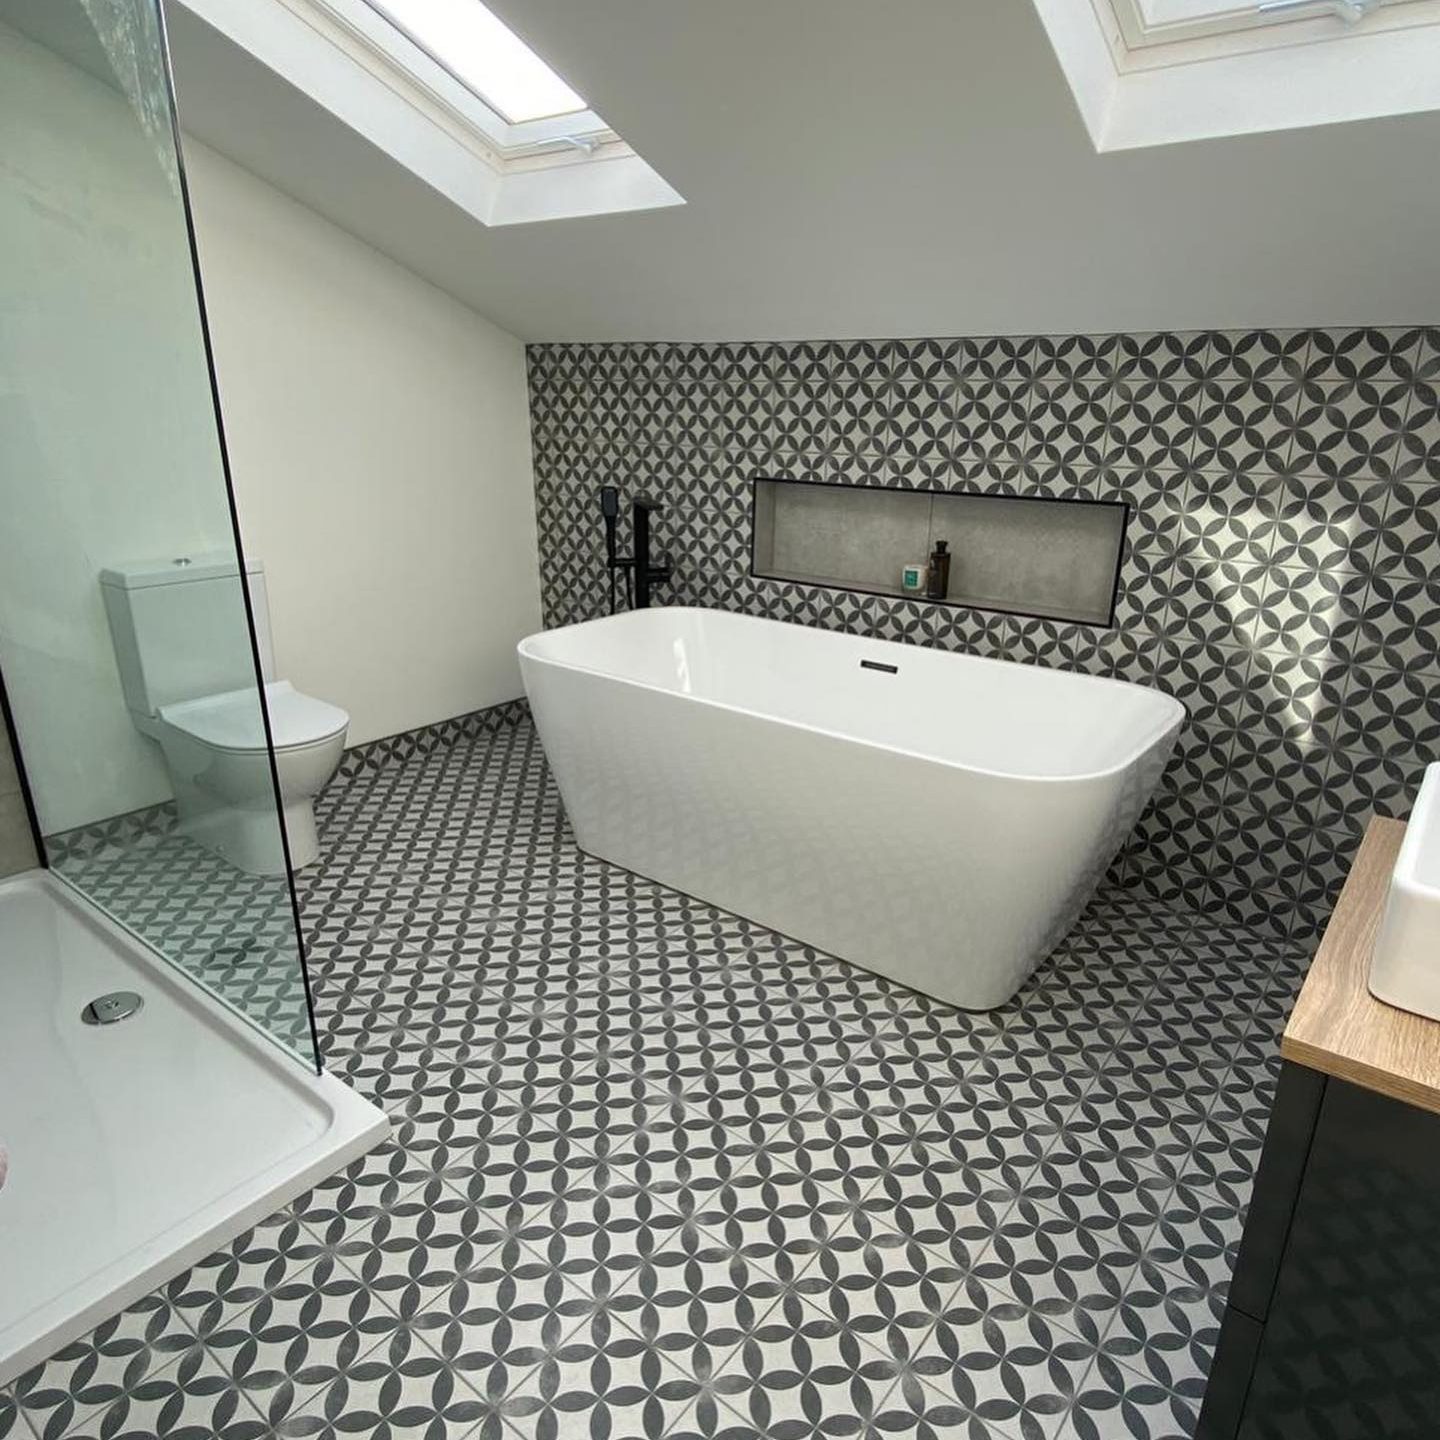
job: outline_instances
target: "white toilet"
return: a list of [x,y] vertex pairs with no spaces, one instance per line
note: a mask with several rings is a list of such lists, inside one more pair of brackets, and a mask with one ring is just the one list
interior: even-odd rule
[[[274,791],[236,560],[226,556],[196,556],[167,561],[119,565],[102,571],[100,579],[125,697],[137,728],[160,744],[173,786],[182,830],[250,874],[283,874],[286,861],[275,819]],[[248,559],[246,570],[291,862],[297,869],[319,858],[312,800],[333,774],[343,753],[349,717],[343,709],[297,692],[288,682],[275,680],[263,567]]]

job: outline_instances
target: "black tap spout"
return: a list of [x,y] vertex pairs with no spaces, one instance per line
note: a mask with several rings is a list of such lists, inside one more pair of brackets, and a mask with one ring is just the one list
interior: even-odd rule
[[633,557],[635,581],[635,607],[639,610],[650,606],[652,587],[670,580],[671,566],[662,559],[651,560],[651,516],[663,512],[663,505],[652,497],[642,494],[634,497],[632,505]]

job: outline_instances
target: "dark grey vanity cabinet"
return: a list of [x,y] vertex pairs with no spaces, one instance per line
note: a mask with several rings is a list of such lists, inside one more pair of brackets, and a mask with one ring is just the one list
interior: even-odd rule
[[1373,819],[1284,1032],[1282,1072],[1197,1434],[1200,1440],[1440,1440],[1440,1024],[1380,1003],[1367,990],[1370,962],[1405,827],[1400,821]]
[[1282,1077],[1199,1427],[1198,1440],[1436,1440],[1440,1435],[1440,1116],[1287,1061]]

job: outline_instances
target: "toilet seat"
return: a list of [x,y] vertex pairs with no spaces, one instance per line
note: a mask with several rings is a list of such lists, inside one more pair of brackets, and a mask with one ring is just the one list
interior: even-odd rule
[[[253,687],[161,706],[158,714],[165,723],[214,749],[238,753],[264,752],[265,735]],[[274,681],[264,686],[273,742],[277,751],[322,744],[344,731],[350,720],[345,710],[297,691],[287,681]]]

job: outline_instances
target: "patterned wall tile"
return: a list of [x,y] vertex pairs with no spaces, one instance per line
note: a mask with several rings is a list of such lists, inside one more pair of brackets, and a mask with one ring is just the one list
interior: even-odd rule
[[1207,381],[1189,396],[1185,414],[1196,428],[1191,457],[1196,468],[1252,473],[1257,476],[1283,472],[1289,460],[1296,432],[1295,400],[1299,393],[1298,385],[1278,386],[1265,381],[1218,379]]
[[[1129,842],[1120,872],[1144,894],[1209,905],[1266,926],[1310,925],[1309,908],[1329,897],[1370,811],[1403,805],[1426,761],[1440,751],[1440,419],[1440,327],[1342,329],[613,346],[531,346],[529,354],[543,594],[548,624],[602,615],[608,604],[594,489],[602,482],[652,491],[668,504],[658,532],[677,569],[666,598],[942,648],[1159,684],[1192,712],[1153,810]],[[1133,506],[1113,628],[1079,627],[749,577],[749,485],[756,472],[886,486],[1124,499]]]
[[1289,460],[1294,469],[1328,476],[1367,479],[1393,479],[1415,468],[1417,462],[1401,442],[1413,392],[1410,384],[1361,381],[1327,384],[1311,379],[1282,406],[1287,435],[1293,442]]
[[1393,329],[1316,330],[1309,332],[1310,348],[1304,366],[1306,378],[1317,381],[1387,381],[1396,378],[1411,380],[1416,376],[1423,333],[1420,329]]
[[1303,331],[1278,332],[1263,330],[1215,333],[1211,337],[1211,350],[1206,367],[1206,378],[1279,382],[1301,379],[1305,372],[1305,364],[1311,349],[1311,333]]

